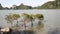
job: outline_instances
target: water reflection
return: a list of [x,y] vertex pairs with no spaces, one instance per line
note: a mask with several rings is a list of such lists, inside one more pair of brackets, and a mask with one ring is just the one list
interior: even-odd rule
[[59,28],[55,28],[55,29],[48,31],[48,33],[46,34],[60,34],[60,29]]

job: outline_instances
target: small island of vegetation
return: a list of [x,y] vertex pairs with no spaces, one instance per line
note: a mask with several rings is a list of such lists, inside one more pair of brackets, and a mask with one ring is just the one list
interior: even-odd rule
[[[44,26],[42,23],[43,20],[44,20],[44,17],[43,14],[27,14],[27,13],[24,13],[20,15],[20,14],[9,14],[5,16],[5,19],[8,25],[7,25],[7,28],[5,27],[4,28],[0,28],[0,32],[1,34],[3,33],[3,34],[35,34],[35,32],[38,33],[38,31],[41,31],[41,30]],[[34,25],[34,22],[37,20],[38,20],[36,23],[38,23],[36,26]],[[31,25],[27,26],[29,22],[29,24],[31,24]],[[14,23],[15,25],[12,24]],[[20,18],[22,18],[21,20]],[[15,20],[15,22],[13,22]],[[15,24],[16,21],[16,24]],[[22,23],[24,23],[22,24]],[[23,17],[23,18],[22,17]],[[20,20],[19,19],[20,19]],[[20,23],[20,24],[19,24]],[[35,27],[34,26],[35,26]],[[23,27],[23,28],[22,28]]]

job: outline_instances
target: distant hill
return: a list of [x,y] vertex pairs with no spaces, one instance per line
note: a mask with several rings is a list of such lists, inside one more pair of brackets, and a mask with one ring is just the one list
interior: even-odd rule
[[22,2],[18,7],[17,5],[13,5],[13,6],[9,8],[7,7],[3,8],[1,4],[0,5],[0,9],[60,9],[60,0],[54,0],[56,1],[51,1],[47,2],[41,6],[34,7],[26,5],[25,6]]
[[10,8],[13,9],[32,9],[32,6],[25,5],[22,3],[18,6],[14,5]]
[[56,0],[54,1],[50,1],[46,3],[41,6],[38,6],[37,9],[60,9],[60,0]]

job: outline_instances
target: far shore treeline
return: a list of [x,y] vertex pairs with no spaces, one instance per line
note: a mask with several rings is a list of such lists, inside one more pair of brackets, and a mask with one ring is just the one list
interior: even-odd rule
[[56,1],[51,1],[47,2],[44,4],[40,6],[34,7],[26,5],[25,6],[22,2],[18,7],[17,5],[13,5],[13,6],[9,8],[7,7],[4,8],[1,4],[0,2],[0,7],[1,11],[3,9],[10,9],[8,10],[13,9],[60,9],[60,0],[54,0]]

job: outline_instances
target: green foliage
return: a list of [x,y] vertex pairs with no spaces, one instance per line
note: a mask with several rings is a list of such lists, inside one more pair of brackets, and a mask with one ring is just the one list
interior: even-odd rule
[[[34,14],[36,15],[32,14],[28,14],[24,13],[22,14],[24,25],[26,31],[26,24],[30,22],[31,22],[31,31],[33,28],[33,22],[36,18],[39,19],[39,23],[38,21],[39,24],[38,24],[40,28],[43,27],[40,20],[45,20],[44,19],[44,18],[43,14]],[[7,21],[7,23],[11,23],[12,26],[13,24],[12,25],[13,22],[12,21],[16,20],[17,22],[18,23],[14,26],[12,27],[16,27],[14,28],[18,30],[20,26],[18,25],[19,21],[18,20],[21,16],[18,14],[10,14],[5,16],[7,17],[5,18]]]
[[20,18],[20,15],[18,14],[13,14],[12,17],[13,15],[13,19],[18,20],[16,19]]
[[19,6],[13,5],[12,7],[8,8],[9,7],[3,8],[1,4],[0,5],[0,9],[60,9],[60,0],[56,0],[54,1],[49,1],[44,4],[40,6],[34,7],[26,5],[25,6],[22,2]]
[[[11,9],[32,9],[32,7],[30,6],[25,5],[22,3],[19,6],[13,5],[14,8]],[[14,6],[15,6],[15,7]]]
[[44,19],[44,18],[43,14],[37,14],[36,13],[35,18],[42,20]]
[[[27,21],[28,22],[31,21],[31,27],[33,27],[33,18],[32,15],[24,13],[23,15],[24,16],[24,21]],[[26,26],[26,25],[25,25]],[[26,28],[26,27],[25,28]]]
[[50,1],[46,3],[41,6],[38,6],[37,9],[60,9],[60,0],[56,0],[54,1]]
[[26,6],[22,4],[19,6],[19,9],[27,9],[27,6]]
[[5,16],[7,17],[5,18],[6,20],[11,22],[12,20],[16,20],[21,17],[20,16],[19,14],[10,14]]
[[12,22],[13,18],[12,19],[12,15],[6,15],[6,18],[5,18],[8,22],[8,23]]
[[[13,26],[13,22],[11,21],[16,20],[17,22],[16,27],[20,26],[18,24],[18,18],[20,18],[20,15],[18,14],[9,14],[8,16],[7,14],[5,19],[7,20],[7,23],[11,23],[11,27],[13,27],[12,24]],[[9,26],[10,26],[10,25],[9,24]]]
[[43,14],[36,14],[35,17],[36,18],[39,20],[37,28],[40,29],[43,27],[43,23],[42,25],[41,20],[44,20],[44,18]]
[[2,5],[0,3],[0,9],[3,9]]

